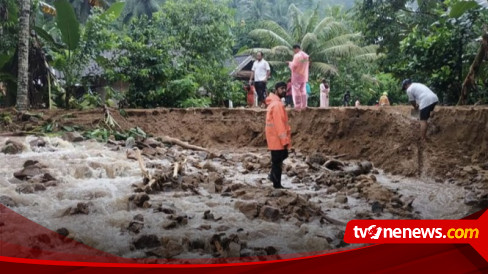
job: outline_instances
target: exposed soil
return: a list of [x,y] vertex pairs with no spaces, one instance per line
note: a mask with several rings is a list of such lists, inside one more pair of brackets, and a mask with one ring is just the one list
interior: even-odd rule
[[[367,159],[387,172],[407,176],[416,176],[421,175],[445,179],[452,177],[470,177],[462,169],[467,166],[484,166],[488,161],[488,107],[437,107],[431,119],[428,135],[431,140],[422,145],[418,140],[419,123],[410,116],[411,107],[389,107],[383,108],[363,107],[352,108],[309,109],[303,112],[289,111],[293,145],[296,150],[304,153],[321,152],[329,155],[346,154],[345,159]],[[231,109],[154,109],[152,110],[126,110],[127,118],[123,118],[116,110],[112,110],[112,115],[122,128],[127,129],[138,126],[148,133],[158,136],[166,135],[186,141],[192,144],[214,149],[234,149],[248,151],[262,150],[266,148],[264,130],[265,110]],[[43,118],[12,124],[8,127],[0,128],[1,132],[9,131],[30,130],[33,126],[44,124],[48,121],[56,121],[58,125],[79,125],[89,129],[103,121],[103,110],[77,111],[54,110],[56,111],[43,111]]]
[[[289,111],[295,150],[285,162],[283,181],[288,190],[274,190],[266,179],[270,166],[263,127],[266,112],[262,110],[230,109],[178,109],[126,110],[126,119],[116,110],[111,110],[112,116],[124,130],[138,126],[155,138],[116,141],[100,144],[93,140],[86,140],[77,132],[65,133],[62,139],[50,136],[40,137],[31,136],[40,126],[53,125],[55,130],[68,126],[87,131],[104,122],[104,111],[44,111],[16,116],[11,112],[13,122],[4,121],[0,133],[0,202],[26,217],[52,230],[104,251],[124,257],[145,258],[211,258],[257,256],[328,250],[348,246],[342,241],[345,222],[354,219],[430,219],[460,218],[488,205],[488,171],[487,146],[488,108],[438,108],[432,118],[427,143],[418,140],[418,122],[410,116],[410,107],[389,107],[385,108],[347,108],[311,109],[301,112]],[[207,148],[207,152],[169,145],[157,136],[168,136]],[[143,155],[140,164],[134,147],[138,147]],[[10,234],[15,232],[15,224],[10,224]],[[178,166],[183,167],[180,173],[174,173]]]

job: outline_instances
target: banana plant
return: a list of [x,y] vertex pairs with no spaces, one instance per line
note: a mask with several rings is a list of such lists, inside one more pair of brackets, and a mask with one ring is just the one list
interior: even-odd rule
[[[90,58],[96,59],[96,56],[83,55],[82,51],[84,50],[81,45],[86,45],[86,41],[87,37],[83,37],[84,30],[89,27],[90,22],[85,26],[81,25],[77,18],[73,7],[68,0],[54,0],[54,10],[49,9],[50,14],[55,14],[56,27],[61,35],[60,42],[56,41],[49,33],[39,26],[33,27],[37,34],[47,44],[49,44],[55,59],[53,66],[62,71],[64,78],[66,90],[60,90],[64,94],[66,107],[69,107],[69,89],[80,81],[82,69],[85,64],[90,61]],[[124,3],[120,2],[113,4],[106,10],[102,14],[98,13],[98,19],[110,23],[119,17],[124,7]],[[50,80],[55,75],[50,75]],[[48,6],[43,9],[48,9]]]
[[480,8],[488,9],[488,1],[486,0],[473,0],[471,1],[459,1],[452,6],[450,10],[449,16],[452,18],[457,18],[461,16],[467,12],[468,11],[476,8]]

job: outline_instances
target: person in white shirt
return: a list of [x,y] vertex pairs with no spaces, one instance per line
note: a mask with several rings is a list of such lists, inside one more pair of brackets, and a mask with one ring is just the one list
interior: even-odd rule
[[410,103],[413,105],[414,109],[420,109],[420,115],[421,135],[422,139],[426,141],[426,135],[428,123],[427,122],[430,117],[431,113],[434,109],[439,100],[436,94],[426,86],[420,83],[414,83],[409,79],[405,79],[402,83],[402,90],[406,90]]
[[266,85],[267,81],[270,77],[270,68],[269,63],[262,58],[264,57],[263,53],[259,51],[256,56],[256,59],[253,64],[252,69],[250,80],[249,81],[251,85],[254,80],[254,84],[258,97],[258,102],[259,106],[263,106],[265,102],[266,94]]
[[330,89],[329,85],[326,80],[323,80],[321,84],[320,85],[320,108],[325,108],[329,107],[329,95]]

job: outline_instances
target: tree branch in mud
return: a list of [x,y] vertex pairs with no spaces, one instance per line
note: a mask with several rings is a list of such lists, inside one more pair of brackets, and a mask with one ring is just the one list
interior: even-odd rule
[[488,27],[485,25],[483,29],[482,41],[481,42],[480,47],[477,54],[463,83],[460,97],[457,105],[465,105],[466,103],[468,94],[471,89],[475,88],[475,77],[479,70],[484,60],[488,53]]
[[178,178],[178,173],[179,175],[182,171],[184,166],[187,161],[186,157],[185,160],[180,163],[181,162],[176,162],[174,165],[173,178],[176,179]]
[[167,136],[162,136],[161,138],[160,136],[161,142],[180,146],[181,147],[192,150],[208,152],[206,153],[212,153],[211,151],[205,148],[189,144],[188,143],[178,139]]
[[137,148],[135,148],[136,156],[140,168],[143,175],[144,180],[149,182],[150,185],[154,180],[151,175],[145,167],[145,166],[144,162],[142,158],[141,151]]

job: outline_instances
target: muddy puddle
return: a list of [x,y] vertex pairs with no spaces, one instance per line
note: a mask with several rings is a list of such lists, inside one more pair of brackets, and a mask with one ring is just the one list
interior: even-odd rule
[[[120,256],[135,258],[201,258],[255,256],[298,253],[334,249],[347,246],[342,240],[345,224],[352,219],[459,219],[475,211],[473,207],[466,205],[468,190],[452,181],[437,182],[429,178],[407,178],[386,174],[366,161],[346,161],[320,154],[304,155],[300,153],[291,154],[285,162],[283,184],[288,190],[274,190],[266,179],[270,165],[267,150],[242,151],[220,151],[220,155],[183,149],[177,146],[169,146],[154,140],[146,140],[134,143],[142,150],[144,165],[156,182],[144,182],[142,172],[131,144],[121,143],[104,144],[93,141],[69,142],[59,138],[39,138],[30,136],[20,138],[0,138],[0,147],[12,145],[12,140],[19,149],[18,154],[0,154],[0,201],[16,212],[52,230],[57,231],[97,249]],[[183,163],[182,173],[172,177],[175,162]],[[13,231],[5,231],[6,237]]]

